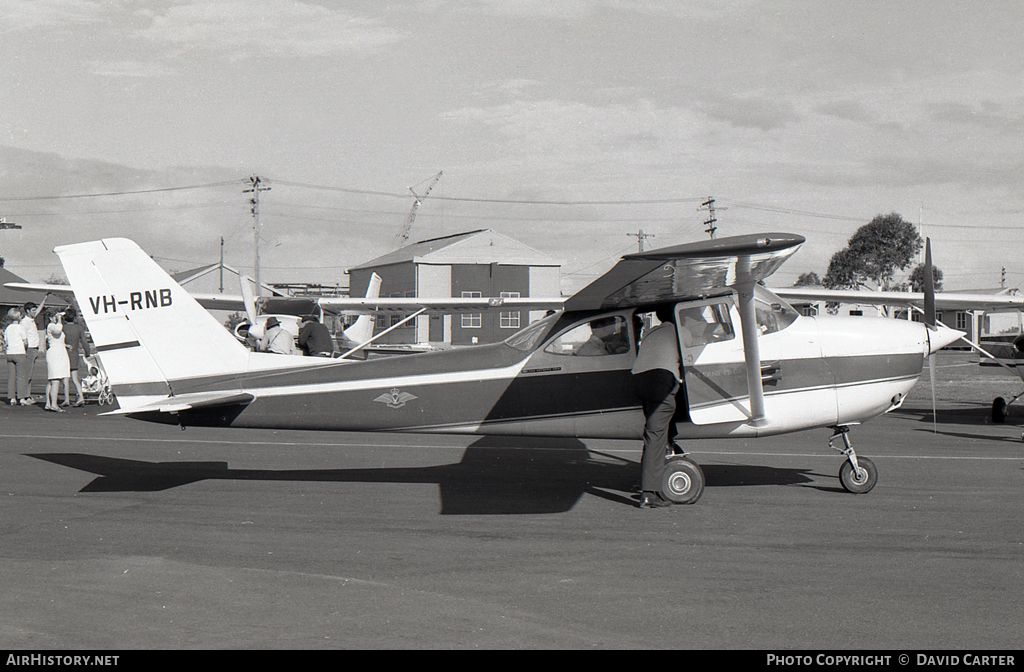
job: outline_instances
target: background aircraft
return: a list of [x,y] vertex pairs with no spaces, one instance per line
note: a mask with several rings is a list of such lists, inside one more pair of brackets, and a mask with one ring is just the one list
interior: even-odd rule
[[[803,237],[775,233],[692,243],[626,256],[609,271],[565,302],[564,309],[529,325],[502,343],[363,361],[325,359],[249,352],[131,240],[111,239],[56,248],[118,399],[121,413],[148,420],[222,426],[369,431],[394,431],[640,439],[643,414],[630,388],[630,372],[640,335],[638,314],[669,303],[678,311],[697,308],[705,322],[704,336],[682,350],[687,398],[676,424],[679,439],[714,437],[754,438],[819,427],[834,429],[829,444],[844,455],[839,477],[846,490],[865,493],[875,486],[877,471],[869,459],[858,457],[848,440],[849,427],[899,406],[919,377],[924,357],[962,335],[945,327],[880,318],[804,317],[757,283],[777,269],[803,242]],[[703,490],[703,471],[688,456],[670,455],[663,470],[662,494],[676,503],[694,502]],[[597,325],[620,346],[585,356],[583,345],[595,337]]]
[[[357,315],[356,322],[334,334],[344,357],[352,355],[358,350],[373,348],[374,353],[401,354],[417,350],[412,347],[373,347],[372,342],[420,314],[471,312],[496,309],[513,310],[560,310],[565,300],[558,298],[532,298],[526,297],[504,298],[485,297],[467,298],[460,297],[442,298],[379,297],[381,278],[373,273],[365,297],[256,297],[251,293],[250,278],[240,277],[241,294],[192,292],[191,296],[203,307],[209,310],[244,312],[246,319],[235,326],[233,333],[239,341],[250,344],[262,337],[267,319],[276,317],[284,329],[294,337],[298,335],[303,316],[318,312],[322,322],[326,314],[340,316]],[[27,283],[5,283],[6,287],[22,291],[43,292],[70,299],[74,294],[70,285]],[[407,314],[404,318],[384,331],[375,333],[375,314],[383,312]]]

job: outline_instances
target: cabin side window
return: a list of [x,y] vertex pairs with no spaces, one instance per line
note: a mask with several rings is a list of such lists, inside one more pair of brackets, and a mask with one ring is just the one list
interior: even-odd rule
[[682,337],[682,342],[689,347],[698,347],[711,343],[734,339],[735,335],[729,311],[731,303],[723,302],[691,307],[684,307],[678,310],[677,325]]
[[558,355],[590,357],[623,354],[631,351],[627,321],[621,316],[605,316],[577,326],[562,334],[545,348],[545,352]]

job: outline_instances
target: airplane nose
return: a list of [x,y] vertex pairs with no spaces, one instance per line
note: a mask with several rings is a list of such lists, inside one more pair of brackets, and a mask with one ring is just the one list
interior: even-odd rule
[[936,327],[927,327],[927,346],[926,355],[935,353],[942,348],[953,343],[966,334],[964,332],[953,329],[937,323]]

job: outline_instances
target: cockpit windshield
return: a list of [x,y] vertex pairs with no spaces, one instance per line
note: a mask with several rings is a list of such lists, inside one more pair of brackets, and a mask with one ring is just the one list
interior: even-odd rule
[[756,320],[761,334],[773,333],[785,329],[796,320],[799,314],[791,305],[761,285],[755,285],[754,291]]
[[546,334],[559,315],[556,313],[531,323],[505,340],[504,343],[509,346],[525,352],[532,350],[538,340]]

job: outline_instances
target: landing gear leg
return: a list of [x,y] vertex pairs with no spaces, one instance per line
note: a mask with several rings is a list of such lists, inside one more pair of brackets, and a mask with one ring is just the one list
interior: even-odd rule
[[[829,447],[843,454],[848,459],[842,463],[839,474],[840,481],[846,490],[855,494],[861,494],[869,492],[875,485],[877,481],[877,470],[873,462],[867,458],[863,457],[858,458],[848,438],[849,426],[836,426],[835,432],[829,440]],[[838,436],[842,438],[844,447],[840,448],[833,445]]]

